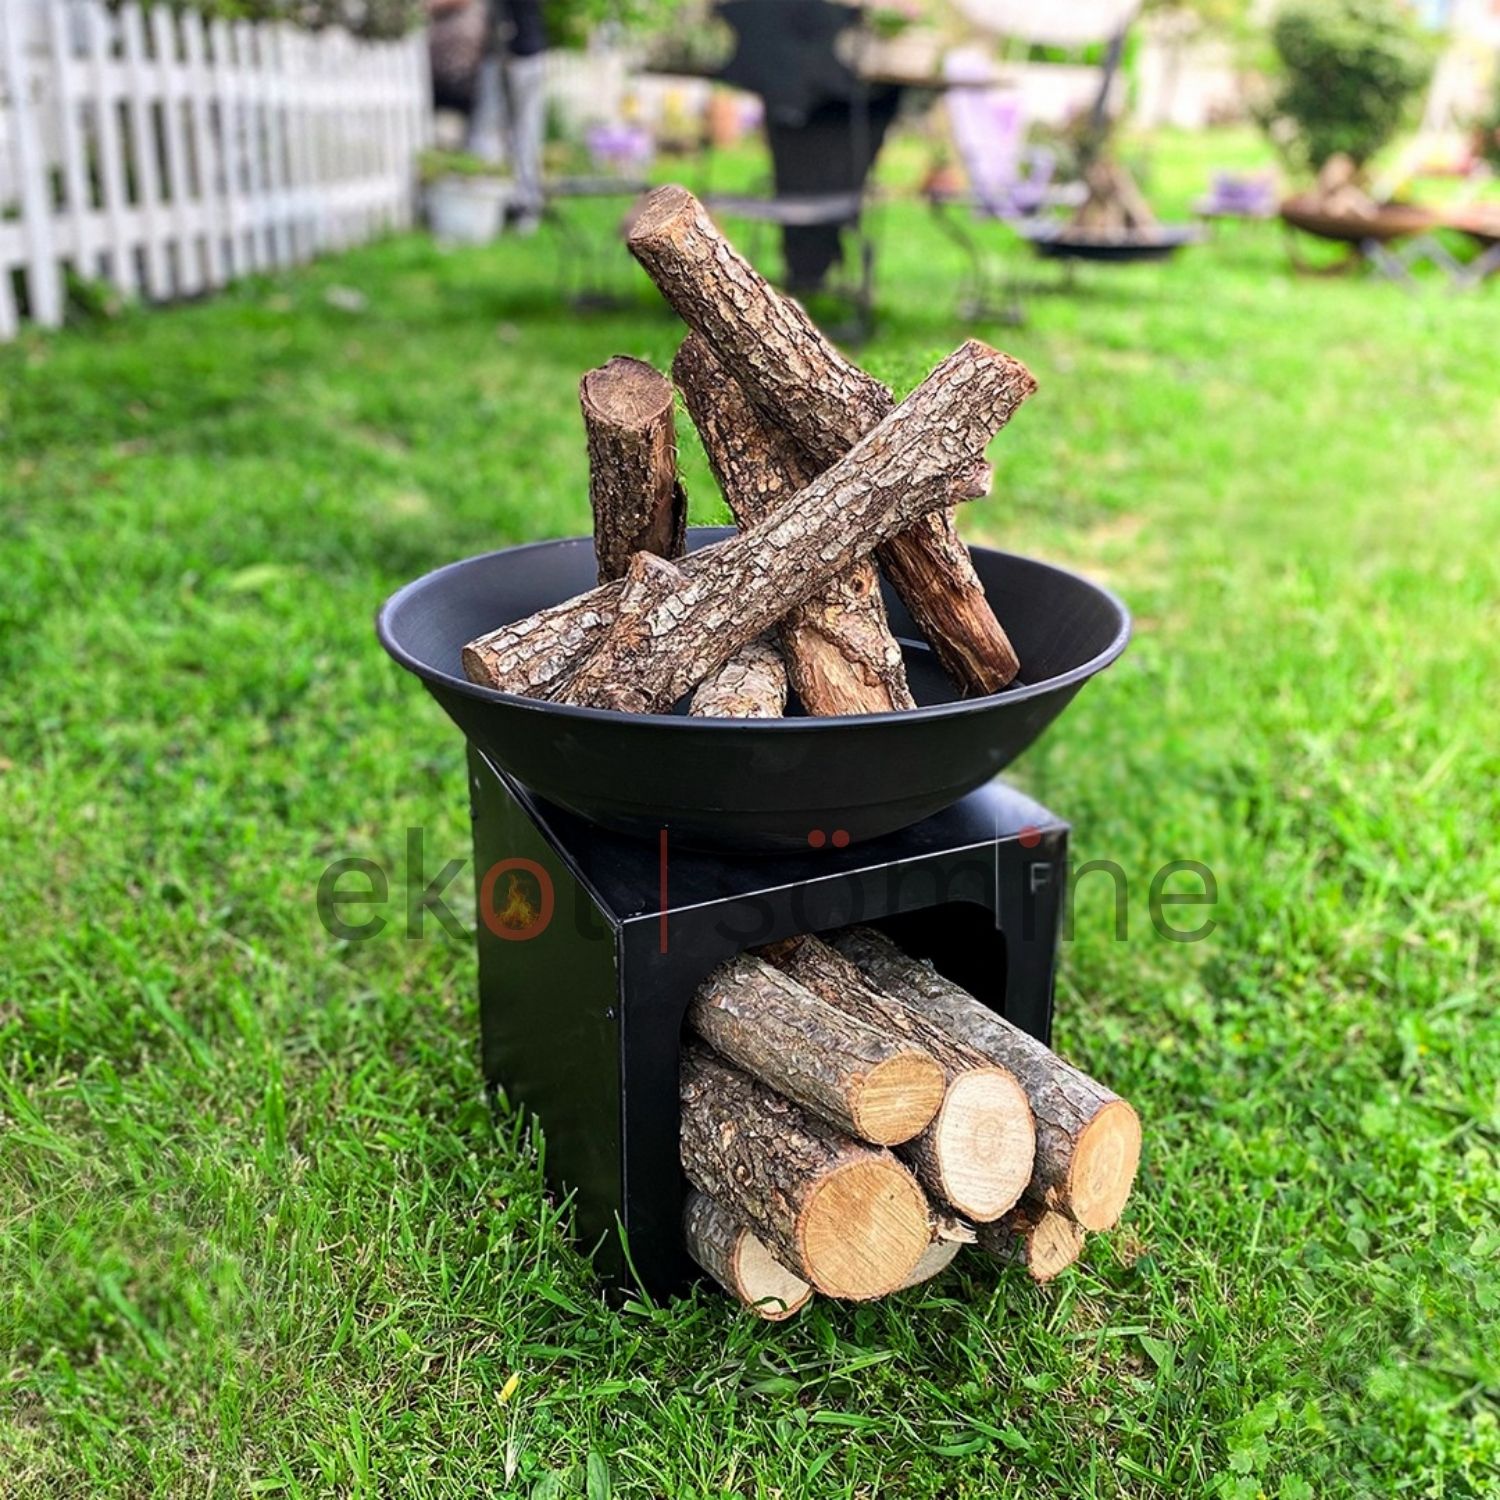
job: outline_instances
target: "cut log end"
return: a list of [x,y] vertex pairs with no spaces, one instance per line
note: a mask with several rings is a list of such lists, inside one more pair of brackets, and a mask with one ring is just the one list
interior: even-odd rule
[[588,372],[580,383],[580,399],[586,411],[620,426],[630,428],[643,427],[671,411],[674,398],[671,383],[649,363],[621,354],[612,358],[603,366]]
[[652,240],[680,218],[692,216],[701,207],[693,194],[678,184],[667,184],[652,190],[641,198],[632,213],[626,242],[632,246]]
[[694,1189],[685,1202],[683,1220],[687,1249],[694,1260],[737,1300],[767,1321],[780,1321],[795,1314],[812,1296],[812,1287],[775,1258],[756,1234],[713,1198]]
[[735,1267],[742,1301],[766,1321],[782,1321],[794,1315],[809,1301],[813,1293],[812,1287],[776,1260],[757,1236],[747,1229],[741,1237],[737,1248]]
[[948,1267],[963,1247],[962,1241],[934,1239],[900,1289],[907,1290],[935,1277]]
[[1134,1109],[1125,1100],[1115,1099],[1102,1107],[1080,1134],[1069,1169],[1067,1193],[1069,1214],[1085,1229],[1100,1231],[1115,1227],[1133,1186],[1140,1159],[1142,1136],[1140,1121]]
[[913,1177],[893,1159],[877,1156],[853,1161],[828,1174],[807,1198],[797,1230],[805,1269],[815,1288],[828,1296],[866,1301],[898,1289],[912,1273],[931,1242],[927,1201]]
[[861,1138],[884,1146],[911,1140],[931,1121],[943,1102],[945,1087],[944,1071],[929,1054],[914,1050],[900,1054],[871,1068],[861,1081],[850,1102],[856,1134]]
[[489,658],[480,648],[479,640],[465,644],[461,651],[461,665],[467,680],[477,685],[493,686],[494,670]]
[[1083,1234],[1081,1228],[1062,1215],[1048,1211],[1041,1215],[1032,1232],[1027,1263],[1028,1274],[1039,1284],[1047,1283],[1076,1262],[1083,1248]]
[[1084,1244],[1084,1231],[1077,1223],[1059,1212],[1028,1203],[1020,1206],[993,1224],[982,1226],[978,1232],[978,1246],[1005,1264],[1023,1267],[1036,1283],[1048,1283],[1078,1260]]
[[953,1081],[929,1133],[947,1201],[961,1213],[981,1223],[996,1219],[1015,1205],[1031,1179],[1036,1137],[1033,1117],[1025,1094],[1013,1076],[1002,1067],[969,1070]]

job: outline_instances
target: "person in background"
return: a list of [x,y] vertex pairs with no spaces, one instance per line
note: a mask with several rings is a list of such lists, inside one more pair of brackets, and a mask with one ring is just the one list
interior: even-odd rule
[[428,0],[435,104],[466,115],[465,150],[487,161],[510,160],[515,190],[509,214],[518,233],[533,233],[543,213],[542,158],[545,133],[544,55],[548,44],[539,0]]
[[427,0],[428,42],[435,108],[439,111],[460,114],[467,120],[473,109],[475,85],[486,48],[487,18],[484,0]]
[[489,0],[491,42],[480,70],[470,128],[470,149],[479,150],[502,134],[513,166],[514,192],[510,214],[515,229],[524,235],[535,232],[545,206],[542,182],[542,162],[545,133],[545,104],[544,55],[548,44],[539,0]]

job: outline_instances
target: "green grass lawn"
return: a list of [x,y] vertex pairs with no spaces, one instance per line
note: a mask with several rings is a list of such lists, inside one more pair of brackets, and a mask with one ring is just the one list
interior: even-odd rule
[[[453,557],[586,527],[585,458],[575,393],[579,373],[619,351],[667,364],[679,332],[636,272],[627,312],[580,316],[559,306],[550,238],[451,255],[407,237],[188,307],[26,340],[0,351],[0,904],[0,1495],[1232,1496],[1493,1496],[1500,1492],[1500,851],[1500,286],[1468,299],[1288,276],[1275,232],[1229,232],[1164,270],[1084,273],[1072,295],[1035,294],[1025,329],[974,328],[1031,364],[1042,390],[995,445],[995,496],[967,510],[971,535],[1078,567],[1123,592],[1137,615],[1134,645],[1015,769],[1018,780],[1074,820],[1076,857],[1117,860],[1131,878],[1128,938],[1117,940],[1108,883],[1086,878],[1061,964],[1057,1045],[1139,1104],[1148,1152],[1125,1223],[1048,1290],[965,1257],[933,1284],[868,1307],[815,1304],[789,1326],[758,1326],[708,1290],[666,1305],[605,1303],[518,1115],[487,1105],[478,1068],[473,951],[437,929],[342,946],[319,927],[313,893],[329,860],[366,855],[401,875],[407,828],[424,827],[429,869],[469,852],[460,736],[374,643],[371,612],[396,585]],[[883,322],[863,361],[904,392],[966,332],[952,314],[957,256],[914,205],[884,216]],[[1157,938],[1146,907],[1151,874],[1173,858],[1206,862],[1219,881],[1212,936],[1188,945]],[[1184,205],[1237,140],[1164,144],[1152,180],[1162,203]],[[695,519],[721,519],[700,452],[684,438]]]

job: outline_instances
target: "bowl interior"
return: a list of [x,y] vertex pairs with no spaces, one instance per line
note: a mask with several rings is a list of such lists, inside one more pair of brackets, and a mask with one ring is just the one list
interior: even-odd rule
[[[475,637],[571,597],[595,585],[596,563],[591,538],[579,537],[524,545],[466,559],[426,575],[395,594],[382,609],[378,625],[382,641],[395,658],[435,687],[501,703],[531,702],[470,684],[462,672],[461,648]],[[971,549],[980,578],[1021,659],[1021,673],[1013,684],[991,700],[962,700],[898,597],[886,586],[883,591],[893,631],[901,643],[913,694],[921,709],[1020,698],[1070,677],[1092,675],[1122,651],[1129,632],[1129,616],[1122,602],[1099,586],[1053,564],[977,546]],[[734,534],[732,528],[692,528],[688,546],[693,551]],[[641,716],[547,705],[549,713],[597,715],[627,720]],[[685,715],[686,702],[676,705],[675,716]],[[788,720],[801,716],[793,703]]]
[[[1110,593],[1060,568],[984,548],[972,548],[976,571],[1023,661],[1022,678],[1000,694],[960,700],[899,601],[888,596],[892,626],[903,647],[917,708],[902,713],[761,720],[698,719],[676,714],[636,715],[521,698],[472,685],[461,674],[461,649],[470,639],[590,588],[596,576],[592,544],[583,537],[514,548],[453,564],[412,583],[387,602],[377,624],[382,642],[397,661],[420,677],[479,754],[536,796],[607,828],[653,838],[665,827],[685,845],[750,850],[806,848],[811,827],[842,829],[855,841],[876,837],[927,819],[982,785],[1028,747],[1064,709],[1081,684],[1120,654],[1128,638],[1129,614]],[[722,528],[690,533],[690,545],[701,546],[731,533]]]

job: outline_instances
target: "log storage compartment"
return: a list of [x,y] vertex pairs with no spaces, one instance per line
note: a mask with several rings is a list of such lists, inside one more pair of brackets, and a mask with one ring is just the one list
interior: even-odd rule
[[[870,842],[840,845],[826,826],[821,847],[785,856],[715,854],[614,834],[538,800],[471,746],[470,783],[480,910],[477,922],[484,1068],[487,1080],[537,1117],[545,1136],[548,1179],[574,1194],[577,1235],[606,1279],[623,1287],[633,1279],[617,1225],[623,1227],[635,1275],[654,1296],[678,1292],[700,1273],[685,1250],[679,1083],[685,1022],[705,980],[725,962],[805,934],[868,922],[1035,1039],[1050,1037],[1054,960],[1068,828],[1038,802],[995,782],[914,827]],[[824,1289],[833,1295],[860,1294],[862,1268],[835,1267]],[[749,1264],[744,1244],[726,1247],[718,1235],[714,1255]],[[908,1085],[925,1094],[931,1080],[917,1068],[907,1069]],[[954,1249],[952,1241],[932,1246],[938,1264]],[[764,1264],[766,1249],[751,1236],[752,1260]]]

